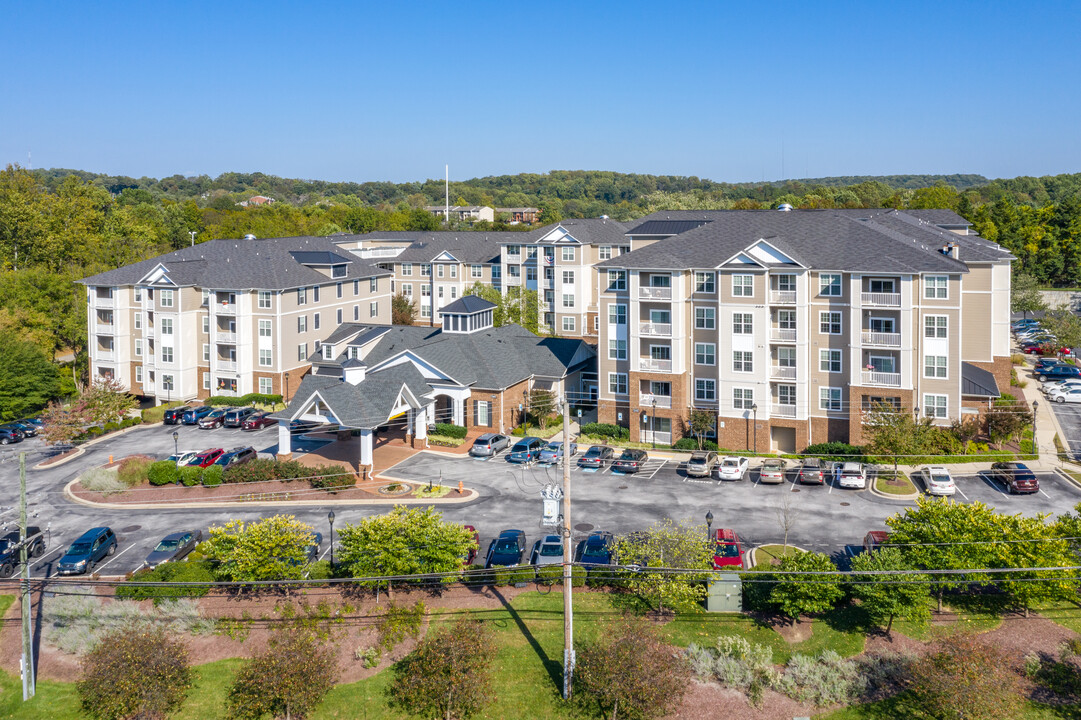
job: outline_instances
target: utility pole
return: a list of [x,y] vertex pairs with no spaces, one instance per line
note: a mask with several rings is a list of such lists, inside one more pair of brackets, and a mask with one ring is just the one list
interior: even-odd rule
[[23,651],[21,660],[22,668],[23,700],[27,701],[35,695],[35,687],[31,624],[31,614],[29,580],[29,556],[27,538],[27,501],[26,478],[26,453],[21,451],[19,468],[20,480],[20,549],[21,575],[20,585],[21,597],[22,632]]
[[570,496],[571,485],[570,464],[570,403],[564,395],[563,404],[563,525],[562,533],[564,540],[563,554],[564,574],[564,624],[565,642],[563,672],[564,685],[563,690],[563,698],[568,701],[571,696],[575,655],[573,643],[572,565],[571,501]]

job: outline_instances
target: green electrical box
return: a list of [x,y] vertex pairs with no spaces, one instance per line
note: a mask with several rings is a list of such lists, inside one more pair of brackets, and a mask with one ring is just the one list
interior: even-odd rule
[[742,584],[740,576],[736,573],[714,573],[707,585],[706,610],[710,612],[742,612]]

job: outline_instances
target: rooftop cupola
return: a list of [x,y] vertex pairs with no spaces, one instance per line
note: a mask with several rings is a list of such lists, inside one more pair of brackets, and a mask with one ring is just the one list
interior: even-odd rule
[[467,334],[489,329],[494,326],[494,312],[495,304],[476,296],[467,295],[442,308],[439,312],[442,319],[442,332]]

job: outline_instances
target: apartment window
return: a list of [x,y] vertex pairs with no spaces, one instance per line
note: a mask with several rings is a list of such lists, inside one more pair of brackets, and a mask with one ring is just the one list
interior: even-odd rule
[[572,284],[573,286],[575,280],[573,271],[562,271],[562,280],[563,284]]
[[320,302],[320,286],[312,286],[312,297],[315,304]]
[[302,343],[297,346],[298,348],[298,361],[303,361],[307,360],[308,355],[307,348],[307,343]]
[[824,349],[820,351],[820,371],[827,372],[838,373],[842,371],[842,350],[832,350]]
[[628,390],[627,379],[627,374],[623,373],[609,373],[609,389],[610,393],[620,395],[627,394]]
[[521,269],[518,265],[513,265],[508,267],[508,277],[521,277]]
[[796,406],[796,385],[783,384],[777,386],[777,392],[778,404],[789,406]]
[[347,266],[343,264],[332,265],[332,278],[339,278],[347,276]]
[[752,319],[752,314],[748,313],[733,313],[733,334],[753,334]]
[[160,306],[163,308],[170,308],[174,306],[174,290],[162,289],[160,293]]
[[573,308],[575,303],[575,298],[574,294],[570,294],[564,293],[562,296],[562,306],[566,308]]
[[173,347],[169,346],[162,346],[160,349],[160,355],[162,363],[172,363],[174,359],[173,351]]
[[142,288],[134,288],[134,302],[142,302]]
[[940,418],[947,418],[948,396],[944,395],[930,394],[923,395],[924,414],[929,417]]
[[297,333],[303,333],[307,331],[307,315],[300,315],[297,319]]
[[320,313],[313,313],[313,328],[316,330],[320,329]]
[[449,278],[457,278],[457,265],[449,265]]
[[554,303],[554,290],[546,289],[544,292],[544,303]]
[[696,329],[706,329],[708,330],[715,329],[715,308],[709,307],[695,307],[695,325]]
[[695,383],[695,399],[698,401],[712,402],[716,400],[716,385],[715,380],[710,379],[696,378]]
[[627,340],[609,340],[609,359],[620,360],[627,360]]
[[421,317],[424,318],[430,318],[432,315],[432,309],[430,304],[423,304],[420,309]]
[[819,276],[820,282],[820,290],[819,295],[829,297],[839,297],[842,293],[842,276],[839,274],[822,274]]
[[336,324],[340,326],[343,322],[343,309],[339,307],[336,311]]
[[609,314],[609,323],[622,325],[627,323],[627,309],[626,305],[620,304],[611,304],[608,306]]
[[307,289],[302,287],[296,290],[296,301],[298,306],[301,306],[307,304]]
[[794,292],[796,289],[796,276],[790,274],[776,275],[776,288],[778,292]]
[[411,298],[413,294],[413,287],[411,283],[403,283],[401,286],[401,292],[404,297]]
[[734,409],[745,409],[750,410],[754,404],[754,392],[752,388],[738,388],[733,388],[733,405]]
[[497,265],[491,265],[491,276],[493,281],[497,281],[501,279],[501,266]]
[[209,304],[209,299],[210,291],[207,289],[202,289],[201,294],[201,306],[206,308]]
[[143,382],[143,366],[140,365],[135,367],[135,380],[138,384]]
[[431,297],[431,285],[427,284],[421,284],[421,297]]
[[948,299],[948,276],[926,276],[924,279],[924,297],[927,299]]
[[604,260],[611,259],[612,255],[612,246],[607,245],[603,245],[598,247],[598,256],[599,260]]
[[824,334],[841,334],[841,312],[820,312],[820,332]]
[[608,270],[608,291],[626,291],[626,272],[619,270]]
[[574,317],[568,316],[564,316],[562,319],[562,328],[564,332],[575,332],[576,325],[576,321]]
[[340,282],[336,284],[336,297],[340,299],[343,297],[343,284]]
[[716,346],[712,343],[695,343],[695,363],[699,365],[709,365],[711,366],[716,364]]
[[259,394],[273,394],[273,379],[271,378],[262,377],[258,379]]
[[210,389],[210,373],[208,372],[201,373],[202,377],[202,385],[203,389],[208,390]]
[[422,276],[431,276],[431,265],[425,264],[420,266]]
[[271,328],[273,323],[269,320],[258,320],[258,332],[260,337],[272,337],[272,332]]
[[492,427],[492,402],[488,401],[474,401],[474,424],[483,427]]
[[210,319],[208,315],[202,317],[202,330],[203,334],[209,334],[210,328]]
[[508,256],[520,256],[521,252],[521,245],[508,245],[506,251]]
[[413,272],[412,263],[401,263],[401,272],[402,276],[412,276]]
[[947,356],[940,356],[926,355],[924,363],[924,378],[947,378]]
[[353,318],[354,322],[359,320],[360,310],[359,311],[360,306],[358,305],[354,305],[353,308]]
[[258,291],[257,298],[257,305],[258,309],[271,309],[271,293],[268,291]]
[[575,262],[575,247],[563,247],[562,250],[561,258],[563,262]]
[[753,372],[753,352],[747,351],[733,351],[733,370],[736,372]]
[[369,315],[372,319],[378,316],[378,302],[370,302],[369,307]]
[[925,337],[932,338],[946,338],[948,335],[948,316],[925,316]]
[[824,387],[820,389],[819,405],[821,410],[837,412],[841,410],[842,406],[841,396],[842,392],[842,388]]
[[695,284],[696,292],[701,293],[711,294],[715,293],[715,273],[711,272],[695,272]]
[[471,267],[471,278],[483,278],[483,265],[472,264]]
[[442,300],[444,296],[444,287],[442,286],[437,286],[437,295],[440,300]]
[[354,297],[359,296],[359,292],[360,283],[358,279],[353,279],[353,293]]
[[202,346],[202,355],[203,361],[209,363],[210,359],[210,344],[204,343]]
[[143,343],[142,339],[134,339],[134,353],[135,357],[142,357],[143,353]]
[[778,328],[781,329],[785,329],[796,330],[796,312],[792,310],[781,310],[777,312]]
[[167,391],[171,391],[175,389],[174,384],[174,375],[161,375],[162,389]]
[[753,275],[732,275],[732,295],[738,297],[749,297],[753,296]]
[[650,345],[650,356],[652,360],[671,360],[671,347],[668,345]]
[[537,279],[537,273],[535,267],[526,267],[526,280],[535,282]]
[[436,266],[436,276],[439,278],[443,278],[445,273],[444,266],[440,264]]
[[138,330],[142,329],[142,312],[134,312],[134,329]]
[[269,349],[259,349],[259,366],[266,367],[270,367],[272,364],[272,351]]
[[173,335],[173,320],[170,318],[161,318],[159,322],[160,327],[162,335]]

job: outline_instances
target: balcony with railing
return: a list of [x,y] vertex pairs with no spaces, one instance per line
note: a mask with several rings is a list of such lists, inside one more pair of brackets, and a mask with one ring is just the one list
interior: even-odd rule
[[237,397],[238,395],[237,390],[225,389],[221,389],[213,391],[214,396],[233,397]]
[[784,328],[770,327],[770,340],[773,342],[777,342],[792,343],[796,341],[796,334],[797,332],[795,328]]
[[864,385],[889,387],[901,387],[901,374],[892,372],[883,372],[871,370],[864,370],[862,373],[862,380]]
[[110,323],[94,322],[94,332],[97,334],[112,335],[116,333],[116,325]]
[[228,344],[235,344],[237,341],[237,335],[235,332],[223,331],[219,331],[215,333],[215,341],[219,343]]
[[219,371],[226,372],[235,372],[238,366],[236,360],[215,359],[214,368]]
[[643,357],[639,359],[639,370],[642,372],[672,372],[672,359],[655,359],[647,357]]
[[666,432],[646,430],[642,430],[640,434],[641,437],[640,442],[645,443],[650,443],[671,444],[672,440],[672,432]]
[[101,349],[95,351],[95,360],[99,362],[115,362],[116,358],[116,354],[114,350],[99,350]]
[[652,408],[655,401],[657,408],[663,408],[668,409],[672,407],[672,397],[668,395],[658,395],[647,393],[641,393],[639,397],[640,406],[644,408]]
[[790,418],[796,418],[796,404],[789,404],[771,403],[771,415],[775,417]]
[[104,296],[96,292],[92,294],[93,304],[94,307],[108,308],[112,308],[116,306],[116,297],[112,294]]
[[883,347],[901,347],[901,333],[891,333],[864,331],[862,333],[862,344]]
[[796,367],[792,366],[772,366],[770,375],[771,379],[790,380],[794,380],[796,377]]
[[796,290],[770,290],[770,304],[782,304],[787,305],[796,303]]
[[639,299],[644,300],[670,301],[672,298],[672,291],[671,287],[661,287],[639,286]]
[[215,312],[220,315],[236,315],[236,304],[227,302],[219,302],[214,304]]
[[901,297],[900,293],[884,292],[863,292],[861,295],[861,301],[864,306],[883,307],[901,307]]
[[642,322],[639,326],[639,334],[643,336],[662,337],[671,337],[672,333],[672,323],[660,323]]

